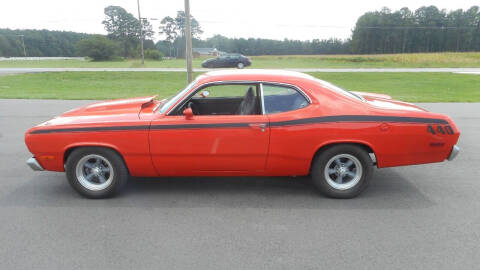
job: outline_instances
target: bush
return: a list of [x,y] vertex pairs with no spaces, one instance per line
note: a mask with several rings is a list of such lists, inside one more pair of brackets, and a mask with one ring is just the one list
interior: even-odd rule
[[87,56],[91,58],[95,61],[105,60],[109,60],[113,59],[116,53],[117,49],[117,44],[113,41],[103,36],[97,35],[96,36],[86,39],[79,41],[76,45],[77,49],[77,53],[81,56]]
[[155,60],[162,60],[162,59],[164,55],[159,50],[153,49],[146,49],[144,53],[145,58]]

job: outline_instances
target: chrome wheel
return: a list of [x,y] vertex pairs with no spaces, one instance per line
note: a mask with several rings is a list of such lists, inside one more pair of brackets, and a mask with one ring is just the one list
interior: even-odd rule
[[112,182],[114,177],[114,173],[113,168],[110,162],[105,158],[99,155],[95,154],[91,154],[83,157],[77,162],[76,169],[76,177],[79,183],[84,187],[89,190],[95,191],[102,190],[110,186]]
[[242,63],[238,63],[237,66],[239,69],[243,69],[244,68],[244,64]]
[[360,161],[355,156],[348,154],[338,154],[330,159],[325,166],[324,175],[327,182],[330,186],[338,190],[346,190],[351,188],[355,186],[360,180],[362,176],[362,165]]

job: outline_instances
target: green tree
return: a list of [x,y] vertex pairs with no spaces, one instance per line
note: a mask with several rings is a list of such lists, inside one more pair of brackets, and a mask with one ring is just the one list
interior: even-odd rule
[[113,58],[117,49],[116,43],[104,36],[98,35],[87,39],[82,40],[77,43],[77,50],[78,54],[83,56],[87,56],[91,58],[96,61],[109,60]]
[[[175,19],[174,18],[177,28],[179,32],[181,37],[185,37],[185,27],[186,21],[185,12],[183,11],[177,11],[177,15]],[[203,32],[197,20],[191,15],[190,14],[191,20],[191,32],[192,38],[198,38]]]
[[161,20],[161,23],[159,28],[159,32],[161,35],[165,35],[165,41],[169,46],[169,50],[168,54],[170,57],[173,56],[172,51],[172,47],[173,43],[177,37],[178,36],[178,32],[176,21],[172,17],[168,16]]
[[137,54],[137,49],[140,39],[140,30],[143,29],[143,38],[153,36],[153,32],[151,24],[146,19],[142,20],[142,23],[130,13],[129,13],[123,8],[119,6],[109,6],[104,9],[105,19],[103,22],[105,29],[108,33],[108,37],[114,40],[119,41],[122,45],[122,55],[125,57],[135,57]]
[[[159,28],[159,33],[165,36],[165,41],[170,45],[169,55],[172,56],[171,50],[174,45],[177,49],[177,56],[183,56],[185,49],[185,26],[186,20],[184,11],[178,11],[176,17],[174,18],[168,16],[162,19],[161,24]],[[198,21],[191,15],[191,30],[192,38],[198,38],[203,32]]]

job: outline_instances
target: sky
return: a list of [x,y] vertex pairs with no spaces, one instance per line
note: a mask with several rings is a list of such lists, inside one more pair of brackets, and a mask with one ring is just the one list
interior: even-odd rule
[[[467,9],[474,5],[480,5],[479,0],[438,0],[434,1],[416,0],[352,0],[348,1],[344,0],[327,1],[317,0],[297,0],[293,1],[281,0],[190,0],[191,13],[199,21],[204,33],[201,37],[207,38],[217,34],[230,37],[282,39],[286,38],[302,40],[337,38],[345,39],[349,37],[358,17],[368,11],[379,10],[385,6],[393,10],[407,7],[413,10],[422,6],[435,5],[440,8],[448,10]],[[60,30],[90,33],[107,34],[101,22],[104,18],[103,10],[105,6],[114,5],[121,6],[137,17],[137,0],[0,0],[0,28],[23,29],[37,29]],[[141,13],[142,17],[159,19],[150,21],[157,32],[161,18],[167,16],[175,17],[177,10],[184,10],[184,0],[140,0]],[[163,38],[160,36],[155,36],[156,40]]]

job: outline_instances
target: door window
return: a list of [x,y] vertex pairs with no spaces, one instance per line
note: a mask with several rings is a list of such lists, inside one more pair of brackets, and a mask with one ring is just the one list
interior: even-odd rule
[[182,114],[184,109],[191,108],[195,116],[196,115],[254,115],[261,114],[261,111],[259,95],[259,88],[257,84],[223,84],[219,85],[211,85],[203,87],[199,90],[183,104],[177,112],[177,115]]
[[290,87],[274,85],[264,84],[263,87],[263,91],[265,111],[266,114],[270,114],[290,111],[300,109],[305,107],[309,105],[309,103],[305,96],[296,90]]

